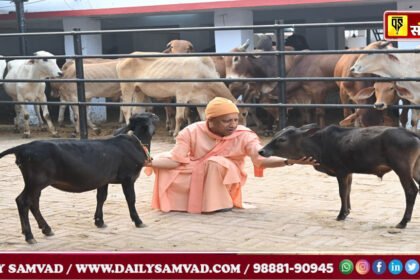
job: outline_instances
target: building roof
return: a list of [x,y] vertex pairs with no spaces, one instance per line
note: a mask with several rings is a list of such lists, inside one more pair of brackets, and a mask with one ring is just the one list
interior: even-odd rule
[[[56,1],[44,0],[31,3],[31,1],[24,3],[25,7],[25,17],[29,19],[34,18],[48,18],[84,16],[103,16],[157,13],[169,13],[193,11],[202,11],[219,9],[240,8],[253,8],[287,6],[298,6],[324,4],[367,2],[358,0],[267,0],[263,1],[259,0],[228,0],[230,1],[218,0],[212,1],[206,0],[172,1],[168,0],[142,1],[118,1],[119,7],[115,7],[114,1],[108,0],[104,0],[92,2],[88,1],[73,2],[72,7],[65,1]],[[0,12],[5,13],[0,15],[0,20],[15,19],[14,4],[0,6]],[[5,8],[9,9],[8,13]]]

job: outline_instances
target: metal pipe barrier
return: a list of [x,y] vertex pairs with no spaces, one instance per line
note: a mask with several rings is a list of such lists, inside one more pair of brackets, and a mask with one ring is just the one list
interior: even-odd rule
[[[364,28],[382,25],[381,21],[372,21],[370,22],[313,23],[305,24],[285,24],[219,27],[166,28],[144,29],[103,30],[99,31],[85,31],[75,30],[67,32],[47,32],[13,33],[0,34],[0,37],[42,36],[69,35],[73,36],[75,55],[54,55],[55,58],[75,59],[76,67],[76,79],[41,79],[37,80],[29,79],[17,79],[3,80],[3,82],[72,82],[77,84],[78,102],[26,102],[0,101],[0,104],[33,104],[62,105],[78,105],[80,114],[80,134],[82,139],[87,138],[86,106],[174,106],[184,106],[188,107],[199,106],[205,106],[205,104],[157,103],[132,103],[108,102],[91,103],[85,101],[84,83],[121,82],[157,82],[161,83],[188,82],[268,82],[279,82],[279,103],[273,104],[239,104],[238,107],[277,107],[280,111],[280,127],[284,127],[286,122],[286,108],[373,108],[373,105],[367,104],[363,105],[359,104],[286,104],[285,95],[285,82],[290,81],[420,81],[420,77],[391,78],[377,77],[351,77],[346,78],[324,77],[286,77],[284,55],[345,54],[380,53],[419,53],[420,49],[401,50],[397,49],[369,50],[321,50],[299,51],[284,51],[284,29],[302,27],[343,27]],[[130,57],[178,57],[201,56],[242,56],[251,54],[277,56],[278,72],[277,77],[267,78],[241,78],[233,79],[229,78],[207,79],[113,79],[101,80],[84,79],[83,70],[83,58],[111,58],[120,59]],[[258,52],[198,53],[166,54],[161,53],[110,55],[82,55],[81,35],[93,35],[113,33],[156,32],[191,31],[213,31],[234,30],[243,29],[261,30],[274,29],[278,43],[276,51]],[[53,57],[33,56],[5,56],[0,59],[6,60],[19,59],[40,59]],[[420,105],[393,105],[389,108],[407,108],[418,109]]]
[[[25,105],[29,104],[34,105],[51,105],[55,106],[64,105],[72,105],[95,106],[113,106],[117,107],[121,106],[154,107],[204,107],[208,104],[198,103],[161,103],[157,102],[153,103],[138,103],[116,102],[70,102],[52,101],[44,102],[4,101],[0,101],[0,104],[13,104]],[[314,104],[272,103],[241,103],[236,105],[239,107],[251,108],[266,107],[293,108],[367,108],[374,108],[373,104]],[[389,105],[388,108],[397,108],[420,109],[420,104],[412,104],[408,105]]]
[[252,54],[264,56],[273,55],[301,55],[330,54],[360,54],[367,53],[365,54],[398,53],[420,53],[420,49],[414,48],[416,49],[397,49],[359,50],[313,50],[291,51],[281,51],[283,50],[258,52],[254,51],[246,52],[232,52],[208,53],[204,52],[188,53],[167,53],[169,54],[161,53],[135,54],[115,54],[109,55],[105,54],[101,55],[65,55],[43,56],[25,55],[27,56],[4,56],[0,58],[0,60],[27,59],[41,59],[45,58],[49,59],[51,58],[62,59],[95,58],[113,59],[130,58],[155,57],[187,57],[210,56],[244,56]]
[[382,27],[384,22],[380,21],[368,21],[366,22],[343,22],[321,23],[284,24],[264,25],[233,26],[207,27],[192,27],[170,28],[160,28],[138,29],[127,29],[107,30],[85,31],[76,31],[50,32],[37,32],[15,33],[6,33],[0,34],[0,38],[5,37],[37,36],[72,35],[78,34],[83,35],[96,35],[101,34],[124,33],[149,32],[165,32],[188,31],[218,31],[241,30],[255,30],[274,29],[281,28],[279,29],[294,28],[306,28],[329,27],[341,27],[364,28],[377,26]]
[[179,83],[202,82],[245,82],[249,81],[258,82],[295,81],[375,81],[379,82],[394,81],[420,81],[420,77],[393,78],[387,77],[316,77],[289,77],[285,78],[279,77],[274,78],[215,78],[209,79],[205,78],[189,79],[115,79],[9,79],[3,80],[4,83],[19,82],[25,82],[36,83],[40,82],[63,83],[73,83],[77,82],[94,83],[105,83],[107,82],[112,83],[119,82],[123,83],[128,82],[133,83],[131,82],[170,83]]

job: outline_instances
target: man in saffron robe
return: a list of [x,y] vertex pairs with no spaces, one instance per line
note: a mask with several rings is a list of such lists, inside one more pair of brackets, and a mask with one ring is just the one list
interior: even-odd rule
[[262,148],[258,136],[248,128],[238,124],[238,115],[239,111],[236,105],[228,99],[216,97],[207,105],[205,112],[207,121],[196,122],[184,128],[177,137],[175,147],[168,153],[162,154],[147,165],[155,171],[155,181],[152,202],[152,207],[165,212],[174,211],[186,211],[192,213],[199,213],[230,209],[234,207],[243,208],[241,189],[245,184],[247,177],[244,167],[245,157],[249,155],[255,167],[259,168],[274,167],[280,167],[296,163],[313,165],[317,163],[309,157],[296,160],[287,160],[277,157],[264,158],[258,155],[258,151]]

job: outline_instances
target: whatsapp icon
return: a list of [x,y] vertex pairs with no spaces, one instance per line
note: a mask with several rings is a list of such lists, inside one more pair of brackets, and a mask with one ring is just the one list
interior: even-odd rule
[[342,274],[347,275],[353,272],[354,266],[352,261],[347,259],[345,259],[341,261],[339,265],[339,270],[340,270]]

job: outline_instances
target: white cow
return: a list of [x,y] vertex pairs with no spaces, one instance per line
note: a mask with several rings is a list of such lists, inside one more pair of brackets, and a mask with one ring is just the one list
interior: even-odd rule
[[[404,78],[405,77],[420,77],[420,54],[412,53],[372,53],[370,54],[362,54],[354,64],[351,69],[352,72],[357,73],[370,73],[384,77]],[[420,82],[412,81],[396,81],[397,92],[400,97],[409,101],[414,104],[420,104]],[[365,50],[392,48],[389,44],[392,42],[378,41],[366,46]],[[412,110],[412,124],[413,130],[417,130],[417,124],[420,117],[420,110]]]
[[[40,59],[34,59],[8,62],[8,72],[4,80],[13,79],[44,79],[50,77],[58,77],[62,75],[62,73],[56,63],[56,59],[50,58],[44,58]],[[44,92],[45,88],[45,82],[8,82],[4,81],[4,87],[6,92],[14,101],[25,102],[46,102],[47,100]],[[23,138],[30,138],[29,119],[29,114],[26,105],[15,105],[16,115],[15,122],[15,126],[18,127],[19,121],[19,116],[22,114],[24,122],[24,131]],[[53,137],[58,137],[58,134],[51,120],[47,105],[41,105],[43,116],[47,123],[50,131]],[[53,56],[51,53],[44,51],[38,51],[33,55],[46,57]]]
[[[17,59],[16,60],[12,60],[7,63],[7,72],[10,72],[12,68],[15,68],[25,63],[28,60]],[[37,117],[39,127],[42,127],[44,123],[44,120],[42,119],[40,110],[41,110],[39,105],[34,105],[35,112]],[[16,131],[18,131],[18,128],[16,120],[18,119],[15,119]]]

